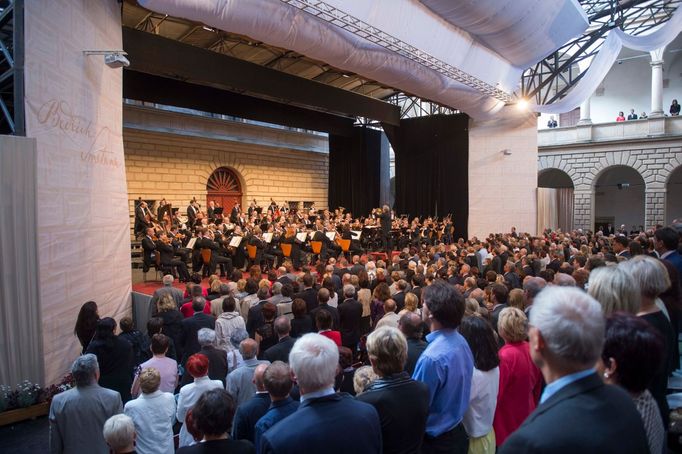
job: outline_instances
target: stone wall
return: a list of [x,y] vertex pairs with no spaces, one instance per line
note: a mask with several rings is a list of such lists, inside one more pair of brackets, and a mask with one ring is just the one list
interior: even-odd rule
[[124,126],[123,135],[131,221],[132,226],[135,202],[138,198],[158,200],[164,197],[184,214],[190,198],[195,197],[205,206],[207,180],[214,170],[224,166],[233,169],[239,177],[243,194],[242,205],[255,198],[261,206],[266,206],[272,197],[279,203],[286,201],[314,201],[318,208],[327,207],[328,167],[328,141],[326,136],[256,125],[138,107],[128,106],[124,109]]
[[[666,224],[666,192],[672,190],[667,185],[670,175],[682,164],[682,138],[673,132],[657,137],[646,136],[622,138],[615,136],[610,139],[597,142],[582,142],[570,143],[562,142],[552,145],[551,142],[541,137],[540,143],[544,145],[539,148],[538,172],[549,169],[558,169],[569,175],[574,184],[574,224],[576,228],[591,229],[595,220],[594,203],[594,189],[599,176],[614,166],[627,166],[637,171],[642,177],[645,183],[645,214],[644,225],[648,228],[658,224]],[[679,120],[667,119],[664,121],[679,124]],[[591,128],[600,128],[595,125]]]

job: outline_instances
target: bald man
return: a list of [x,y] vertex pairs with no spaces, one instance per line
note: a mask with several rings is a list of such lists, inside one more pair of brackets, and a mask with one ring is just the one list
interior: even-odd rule
[[254,339],[248,338],[240,343],[239,349],[244,361],[243,365],[234,370],[227,375],[227,380],[226,389],[233,396],[237,407],[249,400],[257,392],[257,388],[254,382],[254,372],[258,365],[263,364],[269,364],[269,361],[262,361],[257,359],[258,349],[258,344]]
[[232,430],[232,438],[235,440],[248,440],[253,443],[255,436],[255,426],[258,421],[267,411],[270,406],[271,402],[270,396],[265,387],[263,376],[269,365],[264,363],[256,366],[254,370],[252,382],[256,390],[255,395],[245,402],[238,406],[234,419]]

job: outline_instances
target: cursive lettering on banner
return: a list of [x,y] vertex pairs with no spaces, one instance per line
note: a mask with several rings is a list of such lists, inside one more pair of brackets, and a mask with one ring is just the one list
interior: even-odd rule
[[52,99],[42,105],[36,114],[38,122],[51,128],[56,128],[66,134],[85,143],[87,150],[80,153],[81,160],[91,164],[117,168],[121,167],[121,162],[110,148],[112,132],[107,126],[99,127],[90,120],[83,116],[75,114],[67,101]]

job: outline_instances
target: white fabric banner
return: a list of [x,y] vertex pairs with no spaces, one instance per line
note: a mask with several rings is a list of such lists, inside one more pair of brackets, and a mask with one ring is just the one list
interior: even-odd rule
[[103,56],[85,56],[84,50],[119,50],[122,46],[120,4],[115,0],[38,0],[25,2],[26,92],[26,136],[37,138],[38,160],[37,178],[38,242],[46,382],[53,383],[64,375],[81,349],[73,330],[80,306],[88,300],[97,301],[100,317],[110,316],[118,319],[130,311],[131,274],[128,202],[122,138],[122,70],[106,67]]
[[656,30],[646,35],[633,36],[625,33],[619,29],[612,29],[591,64],[585,75],[560,101],[546,105],[531,104],[531,109],[537,112],[552,114],[558,114],[568,112],[578,107],[594,93],[617,59],[622,47],[643,51],[654,51],[666,46],[675,39],[682,30],[682,9],[678,8],[671,18]]

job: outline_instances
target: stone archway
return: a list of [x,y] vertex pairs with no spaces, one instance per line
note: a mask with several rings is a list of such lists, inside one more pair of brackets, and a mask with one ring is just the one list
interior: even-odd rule
[[666,214],[665,221],[666,225],[670,225],[674,219],[682,219],[682,166],[679,166],[671,172],[666,183]]
[[574,197],[574,188],[575,186],[571,177],[567,172],[559,168],[549,167],[540,170],[538,174],[537,191],[537,213],[537,229],[539,233],[547,228],[556,229],[558,228],[564,231],[571,231],[574,227],[575,204]]
[[633,167],[622,165],[614,165],[605,168],[595,176],[593,181],[594,197],[594,222],[591,228],[597,230],[609,224],[616,230],[624,224],[626,230],[640,230],[640,226],[646,225],[645,216],[645,200],[646,184],[643,176]]
[[229,218],[230,212],[236,203],[241,203],[243,194],[241,182],[238,174],[230,168],[226,167],[218,167],[209,177],[206,184],[207,196],[207,203],[213,201],[224,209],[224,217]]

